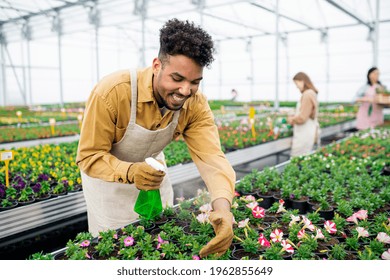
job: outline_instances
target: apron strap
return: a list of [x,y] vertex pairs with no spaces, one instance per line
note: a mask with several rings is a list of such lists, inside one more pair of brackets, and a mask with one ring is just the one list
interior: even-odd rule
[[131,107],[130,124],[135,124],[136,122],[137,103],[137,73],[136,69],[130,69],[131,87],[132,100],[131,101]]

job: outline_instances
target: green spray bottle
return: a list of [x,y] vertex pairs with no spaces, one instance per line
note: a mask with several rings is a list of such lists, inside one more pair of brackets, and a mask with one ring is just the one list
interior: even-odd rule
[[[147,220],[151,220],[162,212],[162,203],[159,189],[154,190],[150,190],[148,191],[140,190],[137,200],[134,207],[134,211]],[[145,158],[145,162],[156,170],[165,171],[165,167],[159,162],[155,159],[151,157]]]

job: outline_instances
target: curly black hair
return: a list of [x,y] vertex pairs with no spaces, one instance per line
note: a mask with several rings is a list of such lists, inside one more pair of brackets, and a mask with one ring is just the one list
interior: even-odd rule
[[175,18],[166,22],[164,26],[160,30],[160,48],[158,58],[164,63],[169,59],[168,55],[176,55],[180,54],[188,57],[192,59],[202,67],[210,65],[214,59],[213,54],[215,51],[214,44],[210,35],[200,27],[196,27],[193,22],[191,24],[188,20],[184,22]]

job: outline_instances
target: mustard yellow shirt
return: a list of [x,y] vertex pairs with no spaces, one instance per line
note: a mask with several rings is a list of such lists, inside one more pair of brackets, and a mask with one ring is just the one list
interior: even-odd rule
[[[112,144],[117,142],[123,137],[129,122],[131,109],[131,90],[129,70],[121,70],[104,77],[94,88],[87,102],[80,137],[76,161],[80,169],[89,176],[111,182],[129,183],[127,179],[127,173],[131,163],[119,160],[110,153]],[[196,165],[211,195],[212,202],[218,198],[225,198],[231,202],[234,194],[235,172],[221,150],[220,142],[217,128],[214,122],[214,118],[205,96],[201,93],[197,92],[185,102],[181,110],[178,124],[173,135],[173,139],[182,135],[187,145],[193,161]],[[152,83],[153,73],[151,67],[138,71],[138,94],[136,123],[146,129],[153,130],[165,128],[172,120],[174,112],[168,110],[163,117],[154,97]]]

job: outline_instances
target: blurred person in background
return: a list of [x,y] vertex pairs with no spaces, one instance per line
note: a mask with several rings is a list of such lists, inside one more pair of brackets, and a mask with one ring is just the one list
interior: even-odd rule
[[298,156],[306,154],[312,151],[315,143],[319,144],[320,140],[320,130],[317,117],[319,104],[317,98],[318,91],[314,86],[308,75],[302,72],[298,72],[293,78],[295,84],[301,93],[301,95],[296,107],[296,111],[294,115],[288,117],[287,122],[293,126],[293,135],[291,151],[291,156]]
[[362,130],[375,127],[384,123],[383,107],[375,102],[375,98],[377,91],[383,90],[384,88],[379,80],[379,71],[377,67],[373,67],[368,70],[367,77],[367,83],[359,89],[357,93],[355,98],[355,102],[360,103],[359,109],[357,113],[356,118],[357,123],[356,125],[357,129]]
[[214,45],[211,36],[202,29],[187,21],[173,19],[166,22],[160,30],[160,48],[158,56],[154,58],[150,67],[131,71],[123,70],[110,74],[99,81],[93,90],[87,103],[81,131],[76,161],[80,169],[87,208],[89,231],[96,237],[100,231],[120,228],[137,219],[138,215],[133,209],[140,190],[149,190],[160,189],[163,206],[173,204],[173,188],[164,171],[155,170],[145,162],[146,158],[153,157],[164,162],[163,149],[173,140],[182,135],[187,145],[192,158],[198,169],[210,193],[212,209],[209,218],[216,235],[200,252],[201,257],[215,253],[220,256],[230,247],[233,237],[233,216],[231,212],[231,203],[234,196],[235,172],[221,149],[219,135],[206,96],[198,90],[202,79],[204,67],[210,65],[213,60]]

